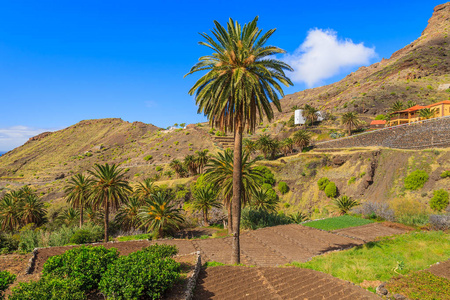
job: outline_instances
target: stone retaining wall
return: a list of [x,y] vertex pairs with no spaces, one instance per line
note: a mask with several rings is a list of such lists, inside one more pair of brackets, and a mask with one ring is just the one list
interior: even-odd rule
[[357,147],[380,146],[389,148],[408,149],[420,149],[438,147],[450,147],[450,117],[443,117],[419,122],[386,128],[345,138],[322,142],[315,144],[315,148],[338,148]]

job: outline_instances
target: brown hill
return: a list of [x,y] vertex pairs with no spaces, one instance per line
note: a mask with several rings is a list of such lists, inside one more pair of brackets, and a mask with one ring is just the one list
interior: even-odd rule
[[333,113],[341,113],[349,111],[356,111],[370,117],[385,113],[396,100],[406,101],[411,100],[421,104],[428,104],[449,99],[450,69],[450,40],[448,36],[450,25],[450,2],[436,6],[426,28],[418,39],[395,53],[388,59],[383,59],[379,62],[367,67],[362,67],[350,74],[340,81],[332,84],[291,94],[283,98],[282,103],[283,112],[276,116],[281,119],[286,119],[291,115],[290,108],[296,105],[301,106],[307,103]]

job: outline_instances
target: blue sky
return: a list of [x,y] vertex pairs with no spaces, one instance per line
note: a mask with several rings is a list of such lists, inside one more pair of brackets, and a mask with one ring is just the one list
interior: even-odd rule
[[[1,107],[0,130],[0,151],[10,150],[21,144],[30,136],[43,131],[64,128],[85,119],[116,117],[129,121],[140,121],[166,127],[175,123],[192,123],[206,120],[202,115],[198,115],[194,99],[186,94],[199,76],[183,77],[200,56],[210,53],[208,49],[197,44],[201,39],[197,32],[208,32],[213,26],[213,19],[225,24],[230,16],[244,24],[259,15],[258,26],[264,30],[278,28],[269,42],[286,50],[288,55],[280,58],[288,60],[303,71],[292,75],[296,79],[295,86],[285,89],[286,94],[336,81],[363,65],[370,64],[390,55],[419,37],[432,13],[434,6],[444,2],[434,0],[384,1],[226,1],[38,1],[0,1],[0,93]],[[347,62],[351,47],[360,58]],[[317,74],[312,73],[311,66],[322,66]],[[340,52],[342,57],[332,58],[333,53]],[[342,51],[330,51],[334,46]]]

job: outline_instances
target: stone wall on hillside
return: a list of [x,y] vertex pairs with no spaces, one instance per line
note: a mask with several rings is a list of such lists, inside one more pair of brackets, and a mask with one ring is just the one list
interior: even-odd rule
[[420,149],[436,147],[450,147],[450,117],[442,117],[444,118],[433,119],[420,122],[387,128],[357,135],[345,138],[322,142],[315,144],[315,148],[337,148],[358,147],[379,146],[391,148],[406,149]]

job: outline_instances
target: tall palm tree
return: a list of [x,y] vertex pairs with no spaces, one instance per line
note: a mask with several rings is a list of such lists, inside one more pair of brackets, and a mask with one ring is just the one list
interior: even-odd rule
[[26,196],[20,203],[19,214],[22,224],[28,224],[33,223],[39,225],[45,221],[45,216],[47,212],[44,206],[43,201],[33,194]]
[[230,131],[234,132],[234,150],[233,209],[234,227],[233,238],[232,263],[240,263],[239,229],[241,210],[241,201],[242,177],[241,173],[242,159],[242,135],[245,128],[250,132],[254,131],[258,120],[262,120],[264,116],[270,121],[273,117],[273,112],[270,100],[280,112],[281,108],[279,100],[284,94],[279,82],[287,86],[293,84],[285,74],[285,70],[293,71],[289,65],[272,57],[276,54],[285,53],[285,51],[277,47],[264,45],[276,29],[272,29],[261,35],[262,30],[257,27],[257,16],[253,21],[243,26],[230,19],[226,28],[214,20],[215,26],[212,37],[205,33],[201,34],[207,41],[199,43],[213,50],[213,54],[201,57],[199,62],[193,66],[187,75],[200,71],[208,71],[208,73],[201,77],[189,91],[190,95],[196,94],[196,102],[199,107],[198,111],[203,113],[208,117],[210,124],[226,132]]
[[20,223],[20,220],[18,212],[19,208],[19,203],[20,199],[16,199],[16,198],[11,196],[11,193],[6,193],[0,200],[0,222],[2,231],[12,231],[18,228]]
[[195,175],[197,175],[197,161],[194,155],[186,155],[184,159],[184,164],[189,171],[190,174],[194,176]]
[[420,110],[419,111],[419,115],[421,119],[428,119],[433,118],[435,113],[435,109],[425,108]]
[[291,153],[293,152],[293,148],[294,142],[292,138],[284,138],[280,143],[280,150],[283,151],[285,157],[289,151]]
[[160,238],[164,237],[164,230],[178,228],[184,222],[184,218],[181,213],[181,209],[175,208],[174,195],[168,191],[157,191],[156,193],[152,194],[146,202],[146,205],[141,208],[138,215],[142,222],[140,227],[144,227],[150,230],[158,231],[158,237]]
[[[138,228],[140,225],[139,211],[142,202],[136,197],[130,197],[126,203],[120,207],[117,214],[115,218],[116,223],[120,225],[124,230],[130,230]],[[147,199],[149,198],[144,198]]]
[[108,224],[109,220],[109,212],[117,209],[121,204],[125,202],[128,195],[132,190],[125,178],[125,174],[124,169],[119,169],[115,164],[111,165],[107,164],[103,165],[95,164],[93,170],[88,171],[92,176],[93,183],[92,188],[92,192],[90,196],[90,200],[94,208],[103,207],[104,213],[105,242],[108,242],[109,238]]
[[348,130],[348,134],[350,137],[353,128],[356,128],[360,123],[360,122],[359,118],[356,112],[348,112],[344,114],[343,114],[341,119],[342,123],[342,124],[346,126]]
[[83,222],[84,209],[87,203],[91,191],[92,181],[91,179],[81,174],[77,174],[69,180],[68,185],[65,189],[66,201],[70,203],[72,207],[79,210],[79,218],[80,216],[79,224],[80,228],[82,227],[84,220]]
[[207,163],[209,159],[208,152],[210,151],[207,149],[205,149],[201,151],[196,151],[197,159],[198,168],[199,173],[203,173],[203,169],[204,167]]
[[203,212],[204,226],[209,226],[208,219],[208,213],[213,207],[217,208],[221,208],[221,203],[218,201],[217,196],[218,195],[216,187],[211,184],[204,184],[193,191],[193,209]]
[[271,196],[270,194],[270,190],[268,189],[260,188],[253,192],[251,203],[251,206],[256,209],[259,210],[263,210],[269,212],[275,212],[276,210],[277,205],[279,201],[278,199]]
[[[228,229],[229,233],[234,232],[236,224],[234,218],[232,218],[234,211],[231,206],[231,201],[234,191],[233,187],[234,171],[234,155],[233,150],[227,149],[225,151],[218,153],[218,155],[211,158],[207,166],[208,167],[206,171],[205,180],[215,186],[220,187],[223,197],[224,203],[228,211]],[[248,202],[252,194],[257,188],[258,185],[262,178],[261,170],[255,168],[255,160],[250,160],[250,153],[244,153],[242,157],[241,165],[242,175],[242,191],[240,199],[244,205]]]
[[305,148],[310,144],[311,140],[311,136],[309,132],[305,130],[299,130],[293,134],[292,139],[295,145],[299,147],[300,148],[300,152],[302,152],[304,148]]
[[[303,115],[305,119],[309,121],[311,126],[313,125],[313,124],[317,119],[317,113],[319,110],[312,106],[307,104],[305,104],[303,111]],[[306,129],[306,124],[307,122],[305,120],[305,127]]]
[[154,191],[155,187],[153,183],[153,179],[149,178],[147,178],[142,181],[138,183],[134,191],[134,194],[141,204],[143,204],[150,196]]

